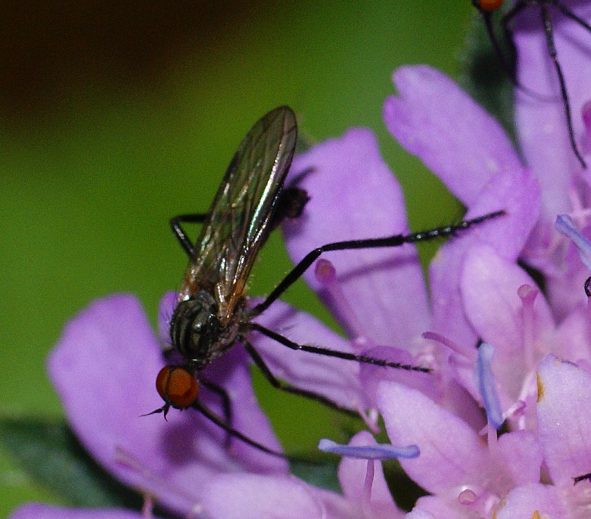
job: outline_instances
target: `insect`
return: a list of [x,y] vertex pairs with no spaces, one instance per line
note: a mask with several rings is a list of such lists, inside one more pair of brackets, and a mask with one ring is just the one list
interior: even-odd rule
[[[273,387],[313,399],[333,408],[355,415],[352,411],[319,394],[293,386],[277,379],[249,340],[249,332],[256,331],[291,349],[380,366],[429,373],[427,368],[398,363],[294,342],[251,320],[263,312],[289,288],[314,262],[322,253],[329,251],[378,247],[390,247],[447,236],[500,215],[501,211],[446,227],[409,235],[397,235],[384,238],[331,243],[312,251],[283,279],[262,303],[248,307],[246,291],[247,280],[258,252],[273,228],[287,217],[297,217],[305,207],[307,196],[300,188],[283,186],[295,149],[297,128],[295,116],[290,108],[283,106],[273,110],[260,119],[247,134],[233,158],[207,214],[177,216],[171,220],[172,231],[189,257],[189,261],[170,323],[170,337],[173,350],[181,359],[180,363],[166,365],[157,376],[156,387],[165,404],[154,412],[167,414],[171,407],[182,410],[190,407],[196,409],[231,435],[267,453],[283,456],[233,429],[227,419],[230,415],[230,402],[225,390],[202,377],[202,370],[240,342]],[[220,417],[200,402],[197,395],[201,384],[220,396],[226,417]],[[194,246],[188,238],[180,223],[203,223],[201,233]]]
[[[562,100],[571,148],[582,167],[586,169],[586,164],[577,145],[574,133],[572,111],[564,74],[559,60],[554,38],[554,27],[552,17],[551,8],[556,9],[559,13],[578,24],[591,33],[591,25],[577,15],[560,0],[516,0],[512,6],[502,16],[502,24],[504,32],[510,39],[512,32],[510,27],[511,21],[527,7],[536,6],[540,8],[541,21],[545,36],[548,52],[553,64],[559,84],[560,96]],[[471,0],[474,7],[482,14],[487,33],[497,55],[500,63],[514,85],[533,97],[544,98],[538,94],[519,84],[515,74],[513,60],[505,55],[501,48],[501,44],[495,32],[493,24],[493,13],[500,9],[506,4],[506,0]],[[511,46],[514,51],[514,46],[511,41]]]

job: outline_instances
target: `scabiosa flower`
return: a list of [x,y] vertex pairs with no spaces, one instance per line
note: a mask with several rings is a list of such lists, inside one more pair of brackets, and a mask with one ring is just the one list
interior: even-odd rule
[[[445,76],[427,67],[402,67],[393,76],[399,95],[386,100],[383,117],[389,130],[402,145],[419,156],[468,208],[467,219],[503,209],[505,214],[459,234],[443,246],[429,268],[430,294],[414,246],[329,253],[303,276],[332,311],[346,335],[332,333],[311,316],[277,301],[257,321],[299,343],[312,343],[343,351],[360,352],[433,369],[432,375],[371,367],[291,351],[253,332],[253,342],[277,377],[362,412],[372,430],[379,410],[391,442],[397,446],[417,445],[421,455],[400,461],[409,476],[432,494],[420,499],[410,518],[512,517],[513,510],[529,518],[536,513],[560,517],[577,508],[587,482],[582,480],[573,494],[566,483],[588,473],[583,453],[577,463],[560,448],[561,429],[553,425],[560,413],[571,413],[581,405],[566,405],[566,392],[557,390],[559,376],[576,368],[553,359],[538,365],[549,352],[571,361],[589,358],[589,316],[555,287],[547,301],[517,261],[522,256],[558,280],[564,256],[548,241],[547,215],[552,213],[552,189],[566,199],[585,177],[579,172],[553,186],[548,173],[539,186],[536,169],[525,168],[501,127]],[[95,303],[70,323],[50,359],[49,370],[74,431],[93,456],[118,479],[149,495],[173,514],[212,518],[247,517],[403,517],[387,490],[379,462],[344,458],[338,470],[343,496],[316,488],[290,475],[285,461],[262,453],[230,437],[195,412],[170,413],[168,423],[157,417],[137,417],[161,406],[152,383],[163,362],[159,344],[135,298],[119,294]],[[299,185],[312,197],[302,218],[284,225],[288,250],[296,262],[314,248],[332,242],[409,233],[401,189],[380,156],[375,136],[368,129],[352,129],[340,138],[324,142],[294,160],[293,174],[309,170]],[[232,401],[234,427],[275,450],[281,449],[251,390],[246,354],[238,345],[206,370],[207,379],[227,389]],[[101,515],[128,518],[127,511],[67,511],[31,505],[14,513],[16,518]],[[370,434],[363,432],[351,439],[350,449],[379,450]],[[578,370],[568,387],[586,397],[585,373]],[[584,432],[566,438],[575,453],[585,451]],[[220,415],[220,399],[204,390],[199,398]],[[497,437],[496,429],[505,418],[508,432]]]
[[[475,428],[485,424],[473,388],[462,386],[462,367],[451,359],[457,354],[440,342],[421,338],[428,329],[461,351],[469,351],[479,334],[463,307],[460,283],[467,258],[494,253],[513,266],[536,218],[539,192],[530,172],[521,167],[504,135],[494,120],[458,91],[456,98],[471,125],[468,134],[492,145],[472,148],[459,137],[452,145],[442,140],[439,125],[449,123],[450,105],[437,106],[436,115],[427,118],[416,138],[437,139],[449,154],[467,161],[456,172],[448,162],[447,174],[435,171],[469,207],[469,218],[503,209],[507,214],[465,231],[444,246],[431,267],[433,300],[430,304],[415,246],[332,253],[304,276],[327,303],[347,334],[347,338],[337,335],[306,314],[277,301],[257,321],[299,343],[314,343],[343,351],[365,352],[408,364],[431,366],[435,375],[362,367],[358,364],[288,350],[268,339],[252,333],[254,343],[276,375],[303,388],[319,392],[339,403],[363,412],[381,405],[380,379],[393,384],[403,382],[462,417]],[[353,476],[361,472],[344,459],[340,473],[345,497],[309,486],[289,475],[285,461],[263,454],[235,439],[226,447],[226,434],[195,412],[169,413],[169,423],[157,417],[138,417],[160,406],[152,382],[163,362],[159,344],[135,298],[119,295],[96,302],[70,323],[49,361],[49,370],[74,431],[93,456],[117,478],[151,496],[164,507],[180,515],[191,513],[208,517],[259,517],[272,510],[277,517],[322,514],[328,517],[354,517],[376,508],[401,515],[392,502],[386,499],[378,470],[368,481]],[[339,240],[378,237],[409,232],[401,189],[379,154],[375,136],[367,129],[352,129],[343,138],[326,141],[296,159],[293,172],[309,170],[300,184],[312,197],[301,219],[285,224],[287,246],[295,261],[319,245]],[[274,449],[280,448],[251,391],[245,352],[238,345],[204,372],[207,379],[226,388],[232,400],[233,424],[241,432]],[[404,68],[398,74],[422,100],[431,99],[429,90],[453,91],[451,82],[428,68]],[[394,120],[410,125],[412,112],[407,105],[389,99],[384,113],[389,127]],[[219,398],[203,389],[201,399],[221,415]],[[476,175],[464,184],[459,177],[473,168]],[[368,489],[362,496],[355,489],[354,481]],[[367,416],[369,427],[374,426],[375,414]],[[164,298],[163,308],[170,309],[170,298]],[[268,500],[271,494],[290,498]],[[161,322],[161,336],[167,327]]]
[[[521,255],[546,274],[548,302],[531,279],[513,260],[486,244],[473,247],[464,257],[458,292],[469,325],[480,339],[495,344],[490,364],[495,377],[488,389],[496,390],[510,431],[498,437],[488,429],[488,448],[483,446],[478,433],[463,414],[453,414],[418,390],[395,382],[382,382],[377,389],[378,406],[393,444],[414,438],[422,453],[418,459],[400,461],[410,476],[434,495],[420,499],[411,517],[587,517],[590,501],[588,488],[578,486],[589,478],[588,424],[579,417],[587,413],[577,407],[585,404],[588,372],[550,356],[540,364],[549,351],[588,369],[591,337],[588,313],[581,304],[583,281],[589,274],[583,266],[591,248],[566,215],[558,223],[582,251],[583,263],[553,230],[558,205],[584,223],[588,196],[587,172],[582,172],[573,157],[556,168],[555,161],[572,152],[567,138],[552,141],[532,138],[533,133],[566,131],[562,110],[560,123],[551,119],[545,124],[523,109],[526,124],[517,127],[521,137],[529,141],[529,153],[545,163],[540,175],[542,186],[542,214]],[[462,138],[470,142],[461,117],[438,117],[448,103],[462,106],[456,113],[465,113],[460,92],[431,70],[416,67],[412,73],[399,69],[394,78],[401,97],[387,101],[385,112],[397,115],[385,122],[403,145],[423,159],[434,171],[461,170],[463,160],[481,152],[482,146],[474,145],[463,153],[453,153],[453,144]],[[473,367],[476,353],[463,348],[446,333],[425,334],[453,348],[457,381],[488,409],[485,395],[467,372]],[[507,149],[502,139],[487,162],[495,169],[504,162],[498,151]],[[578,48],[578,74],[587,73],[580,53],[585,49]],[[433,120],[440,122],[431,133],[422,131]],[[561,377],[571,377],[564,390],[559,389]],[[586,137],[581,123],[574,126],[580,137]],[[439,290],[431,267],[433,294]],[[453,131],[444,131],[449,120],[455,125]],[[431,96],[425,96],[426,84],[432,85]],[[553,398],[547,398],[546,388],[553,389]],[[588,107],[581,103],[584,121]],[[531,81],[520,79],[521,83],[531,85]]]
[[[49,361],[49,370],[74,431],[93,456],[117,478],[151,496],[165,508],[183,516],[189,513],[206,517],[228,517],[240,510],[240,517],[258,517],[272,509],[276,517],[310,515],[312,509],[329,517],[352,517],[373,507],[372,494],[384,502],[384,484],[374,478],[360,485],[381,490],[360,497],[355,491],[354,476],[345,460],[339,476],[347,490],[344,497],[306,485],[288,474],[285,461],[261,453],[233,438],[228,449],[226,434],[195,412],[170,413],[168,423],[158,417],[138,417],[160,406],[152,381],[163,363],[159,344],[135,298],[119,294],[94,303],[70,323]],[[465,318],[451,324],[449,316],[464,316],[454,279],[459,279],[464,257],[475,246],[486,244],[514,260],[536,216],[537,186],[527,171],[520,168],[517,175],[494,178],[482,174],[479,193],[475,182],[470,188],[471,217],[504,208],[506,215],[466,231],[446,246],[437,261],[447,267],[448,276],[441,280],[451,291],[440,290],[447,303],[438,302],[443,316],[431,309],[415,246],[334,253],[305,276],[329,304],[349,336],[345,338],[333,333],[309,316],[278,301],[256,320],[299,343],[314,343],[343,351],[370,351],[407,364],[425,363],[442,373],[438,385],[428,374],[393,370],[361,370],[359,364],[291,351],[253,333],[254,343],[276,375],[303,388],[321,393],[341,404],[364,412],[377,404],[375,388],[382,376],[406,382],[441,401],[454,402],[446,385],[453,378],[443,369],[445,356],[420,336],[435,322],[441,322],[440,334],[446,333],[448,323],[462,337],[476,337]],[[287,245],[294,256],[330,241],[383,236],[409,232],[400,187],[380,156],[374,135],[367,129],[352,129],[342,138],[324,142],[297,159],[293,171],[311,170],[300,184],[312,197],[302,218],[286,225]],[[280,448],[251,391],[245,352],[238,345],[204,372],[207,379],[226,388],[232,400],[233,425],[243,433],[276,450]],[[223,415],[219,399],[204,389],[200,398],[217,413]],[[470,394],[455,383],[454,390],[462,393],[461,401],[468,400]],[[162,315],[169,315],[170,299],[164,298]],[[396,506],[390,501],[382,506],[392,514]],[[269,500],[269,494],[291,497],[277,501]],[[467,414],[474,416],[479,412],[474,402]],[[160,319],[161,337],[168,326]]]

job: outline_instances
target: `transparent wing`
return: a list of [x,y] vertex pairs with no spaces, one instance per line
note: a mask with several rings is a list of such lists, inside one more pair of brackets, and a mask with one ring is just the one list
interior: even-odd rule
[[259,249],[266,239],[274,207],[293,157],[297,134],[297,127],[295,116],[289,107],[283,106],[268,113],[253,126],[239,146],[219,188],[202,229],[180,290],[179,300],[184,300],[200,289],[211,291],[219,304],[219,316],[222,321],[230,317],[236,304],[244,294],[246,282]]

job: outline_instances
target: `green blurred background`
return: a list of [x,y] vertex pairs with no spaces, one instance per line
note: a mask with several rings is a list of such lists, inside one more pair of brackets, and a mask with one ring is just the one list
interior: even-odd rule
[[[302,132],[315,141],[339,135],[351,126],[369,126],[378,134],[384,156],[402,183],[408,200],[411,226],[418,229],[444,223],[462,216],[458,205],[416,159],[403,153],[386,131],[381,118],[382,102],[393,92],[391,73],[402,64],[428,63],[457,78],[459,70],[458,58],[472,9],[469,1],[381,0],[319,2],[294,0],[279,2],[152,1],[119,3],[98,0],[94,2],[7,2],[0,6],[0,236],[1,343],[0,412],[4,416],[61,416],[60,403],[45,375],[44,361],[66,322],[92,300],[113,292],[133,292],[140,297],[154,323],[161,294],[178,286],[187,260],[170,232],[167,219],[178,213],[206,211],[232,154],[250,126],[268,110],[288,103],[298,115]],[[271,391],[259,380],[260,394],[288,451],[312,449],[321,436],[338,437],[338,418],[310,403]],[[33,499],[53,499],[41,486],[32,483],[6,453],[0,452],[0,517],[5,517],[16,504]],[[278,234],[264,250],[251,284],[251,294],[267,293],[290,267]],[[314,295],[303,286],[294,287],[284,298],[330,322]]]

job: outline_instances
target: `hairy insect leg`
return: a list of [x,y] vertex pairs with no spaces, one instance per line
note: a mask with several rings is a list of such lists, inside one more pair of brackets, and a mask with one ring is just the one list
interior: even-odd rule
[[[245,348],[257,366],[265,377],[274,388],[279,389],[288,393],[299,395],[319,402],[328,407],[349,415],[355,417],[359,417],[358,413],[337,403],[326,397],[315,392],[302,389],[281,381],[275,377],[260,355],[252,345],[247,340],[242,339]],[[265,331],[270,331],[262,327],[257,327],[255,329],[266,335]],[[276,338],[269,335],[272,339]]]
[[301,344],[296,343],[277,333],[257,323],[252,322],[248,324],[252,330],[256,330],[279,343],[295,351],[304,351],[361,363],[369,364],[381,367],[388,367],[392,368],[418,372],[429,373],[430,369],[418,366],[411,365],[379,359],[372,357],[319,347]]
[[311,265],[325,252],[361,249],[396,247],[408,243],[415,243],[450,236],[490,219],[503,215],[505,211],[498,211],[469,220],[463,221],[458,224],[435,228],[430,230],[404,235],[395,235],[383,238],[344,241],[327,244],[317,248],[306,255],[287,275],[263,302],[253,307],[252,312],[253,316],[259,315],[264,311],[288,289],[294,282],[298,280]]

